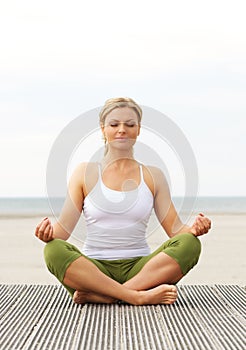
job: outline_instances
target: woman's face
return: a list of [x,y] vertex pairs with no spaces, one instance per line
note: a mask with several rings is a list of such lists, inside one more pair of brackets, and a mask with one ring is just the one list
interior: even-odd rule
[[101,127],[104,136],[110,146],[118,148],[125,149],[133,146],[136,141],[138,135],[140,131],[140,127],[137,114],[132,108],[126,107],[117,108],[110,112],[107,116],[105,120],[104,126]]

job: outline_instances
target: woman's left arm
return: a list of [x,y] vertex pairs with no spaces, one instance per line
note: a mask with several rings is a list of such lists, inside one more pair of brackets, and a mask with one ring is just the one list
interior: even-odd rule
[[153,167],[152,170],[152,174],[155,186],[154,201],[154,209],[157,217],[159,221],[170,238],[180,233],[189,232],[196,236],[200,236],[204,234],[208,233],[211,227],[211,220],[205,216],[201,213],[196,217],[194,222],[192,226],[190,226],[183,224],[177,212],[171,199],[169,187],[166,179],[164,175],[160,169],[155,168],[153,172]]

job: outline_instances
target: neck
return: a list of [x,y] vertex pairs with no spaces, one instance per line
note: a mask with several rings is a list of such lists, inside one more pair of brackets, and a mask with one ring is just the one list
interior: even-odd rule
[[105,166],[113,165],[117,167],[118,168],[123,168],[136,161],[134,158],[133,153],[133,149],[124,152],[115,150],[114,151],[108,150],[108,151],[102,160],[102,165]]

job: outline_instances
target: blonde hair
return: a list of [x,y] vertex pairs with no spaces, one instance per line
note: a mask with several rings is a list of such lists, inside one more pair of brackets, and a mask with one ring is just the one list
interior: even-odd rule
[[138,119],[139,124],[141,124],[142,114],[142,110],[141,108],[133,99],[125,97],[120,97],[116,98],[112,98],[107,100],[104,105],[100,112],[99,117],[100,121],[100,125],[104,125],[107,115],[112,111],[117,108],[122,108],[126,107],[131,108],[136,112]]

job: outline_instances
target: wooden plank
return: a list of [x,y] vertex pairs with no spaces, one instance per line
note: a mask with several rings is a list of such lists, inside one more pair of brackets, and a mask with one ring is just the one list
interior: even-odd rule
[[135,306],[124,304],[107,305],[103,304],[87,304],[83,306],[74,304],[65,290],[62,286],[42,285],[0,285],[0,350],[31,350],[35,349],[50,350],[80,350],[102,350],[107,349],[116,350],[129,349],[138,350],[146,349],[160,350],[164,349],[177,350],[191,349],[196,350],[227,350],[239,350],[246,349],[246,323],[245,314],[246,306],[245,289],[238,286],[179,286],[179,297],[176,303],[172,305],[142,306]]

